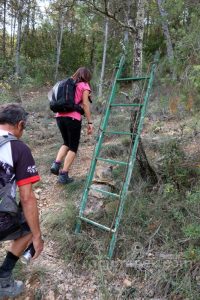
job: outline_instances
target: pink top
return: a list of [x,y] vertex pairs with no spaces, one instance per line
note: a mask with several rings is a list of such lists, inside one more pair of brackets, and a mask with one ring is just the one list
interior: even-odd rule
[[[82,103],[83,92],[86,90],[91,91],[91,89],[88,83],[84,82],[78,82],[76,86],[75,99],[75,103],[81,105]],[[75,111],[73,112],[64,112],[56,113],[56,117],[70,117],[78,120],[81,121],[82,117],[80,113]]]

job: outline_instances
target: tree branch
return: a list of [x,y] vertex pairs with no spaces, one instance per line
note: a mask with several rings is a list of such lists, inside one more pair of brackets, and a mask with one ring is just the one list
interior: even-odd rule
[[95,10],[101,14],[106,16],[113,20],[117,23],[122,27],[126,29],[128,29],[134,33],[135,33],[135,28],[132,24],[128,24],[124,22],[123,22],[117,18],[116,13],[112,13],[109,9],[108,5],[108,1],[106,0],[104,0],[104,10],[97,6],[97,5],[95,0],[85,0],[84,3],[86,3],[91,7],[95,9]]

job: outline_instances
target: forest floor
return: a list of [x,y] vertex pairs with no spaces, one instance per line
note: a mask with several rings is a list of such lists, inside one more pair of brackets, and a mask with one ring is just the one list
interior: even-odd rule
[[[62,229],[66,232],[66,238],[61,246],[62,241],[58,242],[51,234],[49,227],[46,227],[46,219],[49,215],[54,216],[71,204],[71,198],[75,203],[75,208],[79,204],[82,190],[76,191],[76,187],[70,188],[70,185],[65,187],[57,183],[57,177],[51,174],[49,170],[51,164],[61,143],[61,138],[54,119],[47,109],[45,104],[40,103],[41,99],[45,99],[46,91],[45,90],[30,93],[24,96],[23,102],[25,106],[30,113],[29,122],[29,127],[25,133],[24,137],[24,141],[30,145],[41,176],[41,182],[35,185],[34,189],[40,210],[43,231],[45,243],[45,247],[43,252],[38,259],[34,261],[27,267],[19,263],[16,272],[15,270],[16,277],[24,279],[26,288],[25,293],[17,298],[19,300],[65,300],[78,299],[82,300],[109,299],[148,299],[161,300],[168,299],[167,292],[163,292],[163,297],[158,297],[154,296],[155,292],[152,287],[155,279],[154,275],[158,273],[159,266],[158,261],[163,260],[166,268],[170,268],[174,263],[174,259],[176,259],[176,263],[183,258],[177,254],[175,258],[170,252],[160,253],[154,249],[143,254],[143,262],[139,262],[138,268],[139,276],[136,271],[134,274],[127,272],[127,261],[116,258],[109,263],[104,260],[101,264],[101,259],[88,261],[81,260],[77,265],[75,259],[77,257],[71,244],[76,238],[73,234],[73,228],[69,229],[73,238],[68,239],[67,234],[68,227]],[[95,133],[93,137],[86,136],[84,125],[79,151],[70,173],[81,186],[88,171],[90,165],[92,154],[95,144],[95,137],[101,116],[97,116],[95,124]],[[143,133],[143,138],[145,143],[153,139],[155,141],[161,137],[172,135],[175,137],[181,135],[183,130],[176,118],[160,123],[149,116],[146,121]],[[190,141],[190,148],[186,142],[185,148],[188,154],[197,156],[200,152],[199,131]],[[152,272],[152,278],[151,283],[145,284],[145,276],[141,276],[141,272]],[[143,297],[134,297],[135,290],[142,291],[146,291]],[[154,236],[158,233],[155,230],[149,238],[149,246]],[[134,251],[135,243],[131,251],[132,264],[134,261]],[[6,244],[1,249],[1,257],[5,254]],[[60,254],[60,248],[65,249],[66,257]],[[149,151],[149,154],[153,160],[156,153]],[[177,296],[169,299],[190,299]],[[74,252],[67,255],[70,251]]]

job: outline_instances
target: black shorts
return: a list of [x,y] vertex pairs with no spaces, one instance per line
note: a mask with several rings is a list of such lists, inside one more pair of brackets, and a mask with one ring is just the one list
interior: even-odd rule
[[79,121],[70,117],[57,117],[56,120],[64,142],[64,145],[68,147],[69,149],[70,150],[76,153],[78,149],[80,139],[81,131],[81,121]]
[[22,237],[30,233],[31,233],[30,229],[24,218],[23,213],[18,213],[20,214],[16,217],[11,216],[9,213],[0,213],[0,241],[14,240],[18,238]]

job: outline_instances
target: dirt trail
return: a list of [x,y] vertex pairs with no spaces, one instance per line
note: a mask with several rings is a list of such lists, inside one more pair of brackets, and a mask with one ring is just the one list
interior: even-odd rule
[[[25,290],[24,294],[15,299],[26,300],[41,299],[45,300],[84,299],[99,299],[97,289],[97,285],[95,282],[94,274],[91,272],[81,271],[77,273],[77,269],[74,269],[72,264],[67,264],[60,259],[56,251],[56,243],[52,240],[45,240],[45,247],[43,252],[37,260],[33,262],[27,267],[23,266],[21,271],[26,273]],[[53,214],[56,208],[55,203],[58,204],[61,196],[66,197],[66,190],[61,186],[57,184],[57,177],[48,172],[44,173],[43,169],[49,169],[49,167],[42,164],[38,167],[42,172],[42,179],[39,187],[34,188],[40,210],[41,216],[48,210]],[[89,166],[91,154],[93,147],[82,145],[79,152],[83,154],[78,156],[72,169],[71,175],[77,179],[87,172]],[[41,147],[33,150],[33,155],[37,161],[38,156],[48,155],[45,147]],[[8,243],[1,248],[1,256],[5,255],[5,249]],[[67,250],[67,244],[66,246],[66,252]],[[21,276],[15,276],[19,278]]]
[[[77,269],[75,269],[71,263],[68,264],[60,259],[56,251],[57,247],[56,242],[52,240],[45,240],[45,249],[39,258],[29,266],[31,276],[26,282],[26,291],[24,295],[18,298],[24,300],[40,299],[49,300],[88,299],[99,299],[97,286],[93,272],[84,270],[77,273]],[[58,204],[63,202],[61,200],[67,198],[67,189],[57,183],[57,177],[49,173],[50,163],[48,166],[42,161],[39,166],[39,170],[41,170],[42,176],[41,187],[36,187],[35,192],[42,217],[47,211],[52,214],[59,208]],[[89,168],[93,149],[92,143],[88,138],[84,137],[85,141],[81,143],[77,157],[71,169],[70,176],[71,176],[78,180],[86,174]],[[36,159],[48,156],[48,151],[44,145],[33,150],[33,154]],[[39,273],[45,272],[44,278],[42,279],[43,275]]]

